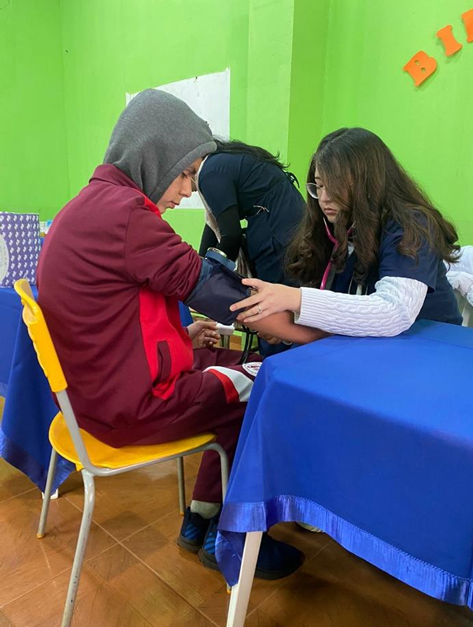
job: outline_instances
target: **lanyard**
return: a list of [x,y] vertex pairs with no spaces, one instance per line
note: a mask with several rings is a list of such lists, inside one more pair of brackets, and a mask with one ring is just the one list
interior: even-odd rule
[[[339,246],[339,242],[332,234],[324,217],[323,219],[326,232],[329,239],[334,245],[330,257],[329,261],[323,275],[320,286],[320,290],[326,289],[326,284],[331,272],[333,263],[332,262],[333,257],[337,250]],[[347,233],[347,237],[351,236],[354,227],[350,227]]]

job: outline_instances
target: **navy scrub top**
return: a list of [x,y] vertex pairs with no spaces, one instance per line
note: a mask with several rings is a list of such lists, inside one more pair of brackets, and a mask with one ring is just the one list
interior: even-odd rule
[[216,218],[228,208],[234,206],[238,208],[240,220],[247,220],[248,225],[246,231],[248,257],[256,267],[257,276],[263,280],[274,281],[281,281],[283,276],[275,276],[274,257],[279,259],[281,268],[285,250],[303,216],[305,205],[305,201],[293,183],[290,175],[275,165],[258,159],[246,153],[229,153],[221,152],[208,155],[199,174],[199,188],[208,206]]
[[[422,308],[417,318],[461,325],[462,320],[456,299],[452,288],[446,277],[446,267],[436,252],[431,250],[425,241],[418,251],[418,261],[398,252],[397,248],[403,236],[403,229],[393,221],[389,221],[384,229],[380,247],[378,271],[372,273],[367,282],[366,293],[370,294],[375,291],[375,283],[384,277],[400,277],[414,279],[427,285],[428,291]],[[336,274],[330,289],[335,292],[356,293],[356,284],[352,280],[356,256],[356,251],[349,256],[344,270],[340,273]]]

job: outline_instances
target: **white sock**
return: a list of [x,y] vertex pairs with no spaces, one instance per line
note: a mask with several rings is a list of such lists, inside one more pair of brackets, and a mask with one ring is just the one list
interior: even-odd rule
[[203,519],[209,519],[216,515],[219,512],[221,505],[220,503],[215,503],[207,502],[192,500],[190,506],[190,512],[199,514]]

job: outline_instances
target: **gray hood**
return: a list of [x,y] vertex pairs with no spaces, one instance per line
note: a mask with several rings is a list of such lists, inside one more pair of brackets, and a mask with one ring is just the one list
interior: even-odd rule
[[192,111],[183,101],[163,91],[148,89],[134,97],[119,118],[114,130],[103,163],[115,165],[134,181],[152,201],[156,203],[176,177],[196,160],[216,150],[209,125]]

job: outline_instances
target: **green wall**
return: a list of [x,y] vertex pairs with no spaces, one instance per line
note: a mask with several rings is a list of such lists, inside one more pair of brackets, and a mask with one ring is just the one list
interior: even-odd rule
[[[54,216],[61,206],[87,182],[96,164],[101,162],[113,126],[125,103],[125,93],[203,74],[231,68],[231,136],[281,152],[301,181],[305,179],[308,161],[322,135],[341,126],[362,125],[380,134],[408,170],[418,179],[441,209],[457,223],[463,243],[473,242],[472,188],[473,142],[472,92],[473,44],[467,44],[461,14],[473,7],[471,0],[397,0],[290,0],[82,0],[6,0],[0,15],[0,57],[2,61],[0,152],[0,210],[39,210],[43,218]],[[438,71],[418,89],[401,67],[421,48],[438,59]],[[179,233],[196,246],[204,220],[200,210],[178,210],[165,214]],[[464,49],[447,59],[435,32],[449,23]]]
[[[331,0],[328,24],[328,40],[325,62],[323,133],[345,126],[363,126],[379,134],[406,168],[423,186],[440,209],[457,224],[462,244],[473,243],[473,114],[473,43],[468,45],[461,14],[473,7],[473,0],[397,0],[396,4],[388,0]],[[437,72],[416,89],[411,78],[402,68],[419,49],[435,57],[438,63]],[[455,56],[447,58],[436,32],[451,23],[456,38],[464,47]]]
[[[231,136],[261,144],[275,150],[280,149],[285,157],[287,153],[290,92],[293,0],[172,0],[143,0],[119,3],[112,0],[62,0],[61,5],[62,38],[64,53],[64,76],[67,129],[71,194],[75,194],[87,181],[96,164],[101,162],[112,128],[125,103],[125,94],[203,74],[231,69]],[[183,237],[195,245],[199,243],[203,222],[203,212],[199,210],[176,210],[165,215]]]
[[290,102],[288,158],[291,170],[297,175],[303,191],[310,159],[321,137],[323,116],[325,64],[328,41],[328,21],[330,0],[296,0],[294,4],[292,62]]
[[39,212],[44,219],[56,214],[69,197],[69,186],[63,81],[59,0],[3,0],[0,4],[0,173],[0,210],[25,212],[30,211]]

